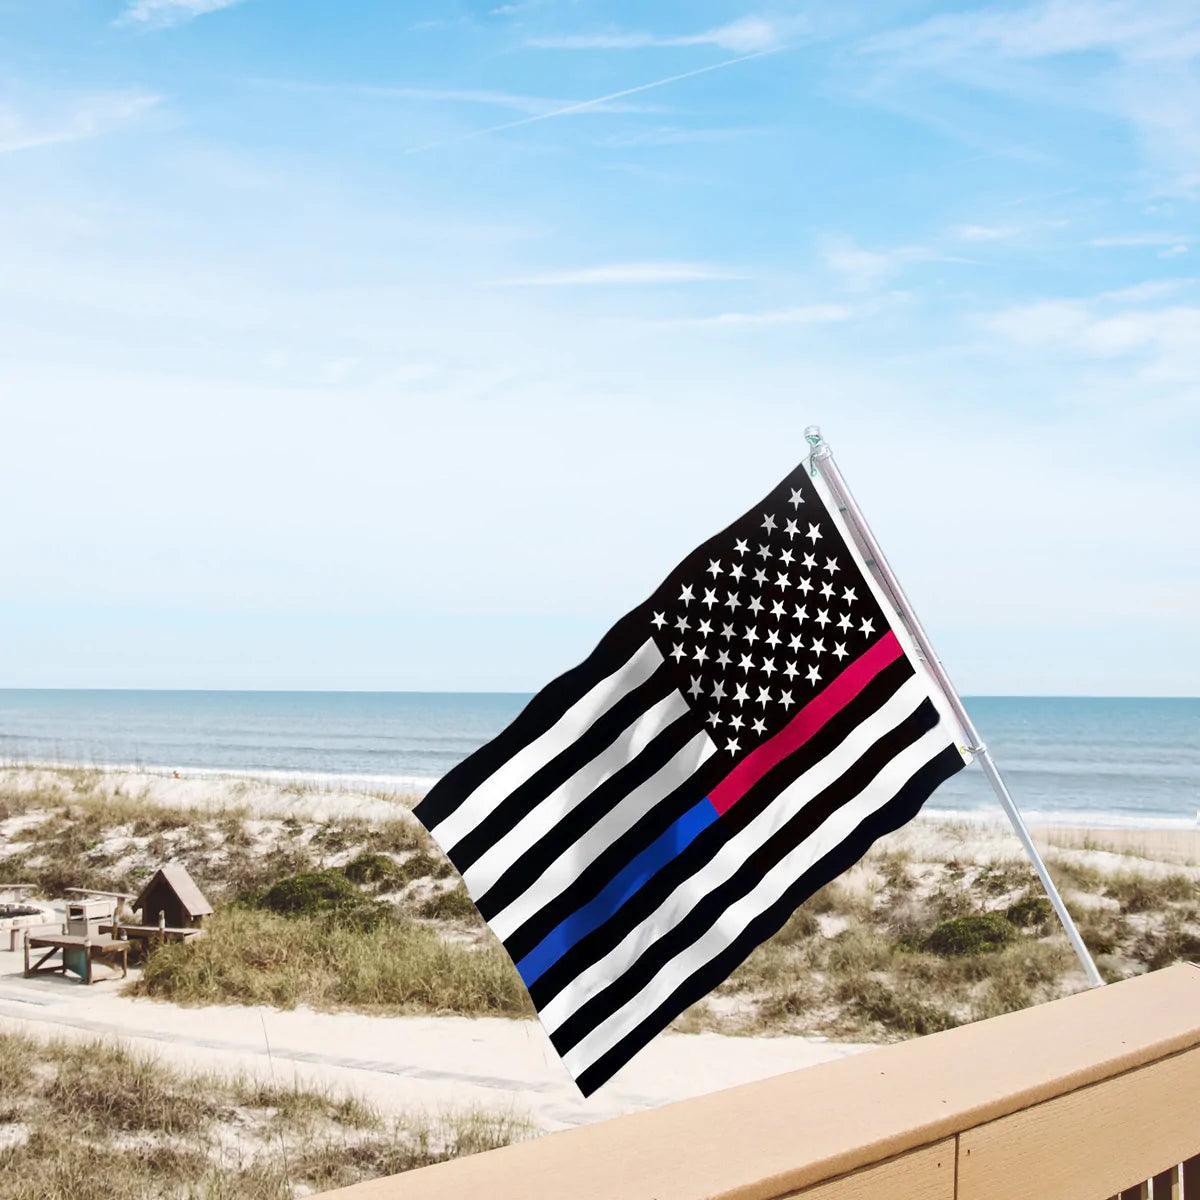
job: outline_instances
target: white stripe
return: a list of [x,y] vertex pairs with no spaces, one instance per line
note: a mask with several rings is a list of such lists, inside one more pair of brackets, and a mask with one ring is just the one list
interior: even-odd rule
[[911,714],[926,697],[922,680],[911,676],[884,705],[854,729],[828,755],[807,770],[729,841],[695,873],[682,881],[662,904],[629,932],[606,956],[591,964],[540,1009],[539,1016],[546,1028],[553,1032],[577,1009],[632,967],[650,945],[686,918],[696,903],[735,873],[752,853],[824,789],[841,777],[876,740]]
[[525,853],[544,836],[565,820],[572,811],[618,771],[631,762],[669,725],[688,711],[688,705],[676,689],[643,712],[610,744],[531,809],[484,852],[462,875],[471,898],[479,898]]
[[486,778],[455,810],[430,831],[444,851],[449,851],[509,795],[582,735],[592,724],[630,692],[648,679],[663,661],[662,655],[651,638],[645,642],[624,665],[599,682],[562,714],[552,727],[523,747]]
[[705,731],[700,731],[653,775],[621,799],[618,804],[543,871],[535,883],[489,920],[493,932],[503,941],[532,916],[562,893],[599,855],[630,829],[656,805],[695,773],[717,748]]
[[769,908],[813,865],[849,837],[859,825],[893,798],[919,769],[953,744],[951,731],[938,724],[887,763],[873,780],[850,802],[836,810],[817,830],[776,864],[749,893],[728,908],[705,934],[663,966],[646,988],[583,1038],[564,1058],[575,1077],[627,1035],[697,970],[723,951],[760,914]]

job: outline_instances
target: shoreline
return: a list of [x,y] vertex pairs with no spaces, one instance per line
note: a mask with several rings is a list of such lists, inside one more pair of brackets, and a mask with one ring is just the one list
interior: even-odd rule
[[[182,767],[157,764],[20,760],[0,761],[0,778],[8,778],[17,773],[44,773],[93,772],[126,780],[143,779],[149,787],[157,780],[173,784],[226,784],[233,790],[257,784],[267,788],[329,796],[368,796],[377,800],[387,796],[412,802],[430,790],[440,777],[429,776],[316,772],[270,768]],[[1149,813],[1143,814],[1112,813],[1094,809],[1073,811],[1020,808],[1026,823],[1034,830],[1072,830],[1119,836],[1126,832],[1200,835],[1200,807],[1193,816]],[[923,819],[951,824],[1009,825],[998,804],[985,808],[941,808],[928,804],[920,815]]]

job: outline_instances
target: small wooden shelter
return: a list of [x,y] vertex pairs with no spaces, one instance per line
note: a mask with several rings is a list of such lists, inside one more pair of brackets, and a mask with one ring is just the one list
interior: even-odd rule
[[142,926],[163,926],[176,929],[201,927],[204,917],[212,913],[213,909],[184,866],[177,862],[170,862],[159,868],[143,888],[133,903],[133,908],[141,911]]

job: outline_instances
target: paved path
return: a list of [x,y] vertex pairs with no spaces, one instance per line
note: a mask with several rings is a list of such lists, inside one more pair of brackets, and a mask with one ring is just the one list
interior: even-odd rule
[[21,979],[19,955],[0,951],[0,1028],[68,1038],[116,1038],[179,1067],[352,1091],[388,1111],[474,1107],[516,1111],[547,1130],[576,1125],[829,1060],[863,1048],[797,1037],[733,1038],[713,1034],[661,1036],[589,1101],[580,1098],[537,1022],[449,1017],[387,1017],[236,1006],[193,1008],[120,996],[120,980],[87,987],[65,978]]

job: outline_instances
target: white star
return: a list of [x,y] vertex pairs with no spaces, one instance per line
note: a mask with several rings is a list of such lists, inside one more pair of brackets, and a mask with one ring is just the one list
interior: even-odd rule
[[705,593],[702,602],[709,609],[718,602],[716,591],[705,587]]
[[825,563],[824,570],[829,573],[832,574],[840,569],[836,560],[832,558],[828,558]]
[[803,621],[807,619],[808,613],[806,605],[797,605],[794,607],[793,616],[798,623],[803,623]]
[[729,723],[734,730],[740,730],[744,724],[743,718],[737,714],[733,714],[729,719]]
[[725,697],[725,687],[722,681],[719,680],[714,683],[713,689],[711,694],[713,699],[720,700]]
[[707,570],[714,578],[722,572],[722,569],[719,560],[710,560]]
[[816,540],[820,539],[822,535],[821,535],[818,524],[809,524],[806,536],[815,544]]
[[771,533],[776,527],[776,521],[772,514],[764,514],[764,518],[761,527]]
[[760,716],[754,720],[751,727],[755,734],[762,734],[765,730],[765,723]]
[[691,677],[691,683],[688,692],[694,698],[698,697],[701,692],[701,677]]
[[753,582],[760,585],[766,582],[767,578],[765,570],[761,567],[755,571],[753,578]]
[[753,667],[753,661],[750,655],[744,653],[741,657],[739,664],[739,668],[747,672]]
[[785,691],[781,693],[780,700],[786,711],[794,702],[792,694],[790,691]]
[[678,663],[685,655],[684,647],[680,644],[675,644],[671,652],[671,655]]
[[703,663],[709,655],[706,649],[702,644],[695,649],[692,657],[699,663]]
[[789,680],[794,678],[799,673],[795,661],[789,661],[785,668],[784,673],[788,676]]
[[786,565],[790,566],[794,558],[793,552],[786,548],[781,554],[781,561]]
[[709,619],[702,619],[699,624],[698,629],[698,634],[701,636],[708,636],[712,631],[711,625]]
[[837,623],[839,628],[844,632],[850,629],[852,625],[852,621],[848,613],[844,613],[839,619]]
[[817,621],[823,628],[829,624],[830,620],[827,610],[820,610],[816,619]]
[[692,585],[685,585],[682,589],[679,601],[686,605],[690,603],[694,597]]
[[678,631],[682,633],[686,631],[691,626],[685,615],[681,615],[677,620],[675,624]]
[[734,636],[734,628],[732,624],[726,623],[722,626],[721,637],[726,640],[731,640]]
[[844,643],[837,643],[833,652],[839,661],[847,656],[847,652]]
[[709,716],[707,719],[707,723],[715,728],[716,726],[720,724],[722,719],[719,713],[714,711]]
[[772,629],[767,636],[766,643],[773,648],[779,646],[780,638],[778,632]]
[[762,666],[762,670],[770,677],[777,669],[772,658],[764,658]]
[[727,594],[727,598],[724,604],[732,610],[735,610],[740,604],[740,596],[736,593],[731,592]]
[[853,603],[856,599],[856,590],[848,587],[843,591],[843,598],[846,603],[849,604]]
[[815,557],[810,553],[806,553],[802,561],[803,568],[809,570],[814,569],[817,565]]
[[732,754],[736,754],[740,748],[738,740],[734,738],[732,738],[727,741],[726,749]]
[[663,613],[657,612],[653,614],[652,621],[656,628],[661,630],[666,623],[665,617]]
[[783,617],[785,611],[783,602],[780,600],[773,601],[772,610],[772,616],[779,618]]
[[873,619],[865,618],[860,626],[860,631],[864,634],[869,636],[873,632],[874,628]]
[[716,665],[722,667],[727,667],[730,662],[730,654],[728,650],[723,649],[717,654]]
[[789,540],[799,534],[799,528],[797,522],[790,518],[786,523],[784,531],[789,538]]
[[832,586],[829,582],[826,582],[820,590],[822,597],[829,600],[834,594],[834,590]]
[[789,502],[796,508],[804,501],[800,489],[792,489]]
[[800,582],[799,586],[804,594],[807,595],[813,589],[813,585],[807,577],[804,577]]
[[756,596],[751,599],[749,606],[750,611],[756,615],[760,613],[763,607],[761,599]]
[[738,683],[736,687],[735,695],[733,697],[734,702],[739,704],[743,703],[749,698],[747,687],[744,683]]
[[769,545],[759,545],[756,552],[759,557],[765,559],[770,557],[770,552]]
[[815,665],[810,667],[807,675],[807,679],[810,684],[815,684],[821,677],[818,669]]
[[819,655],[825,651],[825,647],[823,639],[815,639],[811,644],[810,648],[815,655]]
[[755,626],[747,626],[744,636],[744,640],[748,641],[752,646],[759,637]]
[[803,644],[803,641],[801,635],[797,634],[791,637],[789,641],[789,646],[791,650],[795,651],[801,648]]
[[758,692],[757,702],[764,705],[770,701],[770,694],[768,689],[764,688],[760,688]]
[[744,573],[744,569],[741,563],[736,563],[730,568],[731,577],[735,580],[742,580]]
[[777,573],[776,586],[785,591],[790,585],[790,581],[787,575],[782,572]]
[[738,539],[735,544],[735,551],[739,554],[745,554],[748,550],[748,543],[742,539]]

